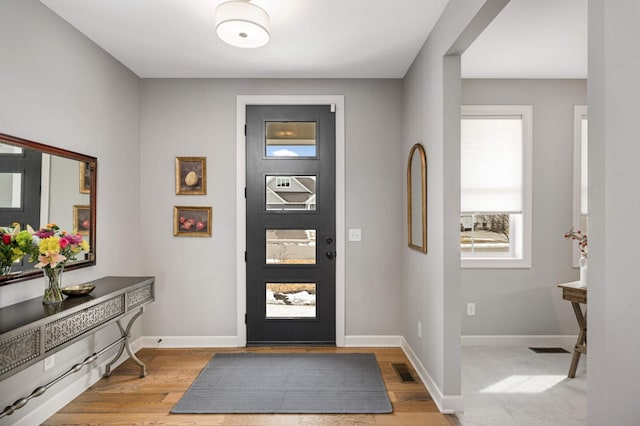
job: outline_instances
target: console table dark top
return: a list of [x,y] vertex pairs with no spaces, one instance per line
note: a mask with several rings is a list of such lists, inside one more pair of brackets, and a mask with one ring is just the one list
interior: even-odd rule
[[110,276],[86,282],[95,284],[95,289],[88,295],[80,297],[68,297],[59,304],[53,305],[42,305],[42,297],[38,297],[15,304],[0,308],[0,335],[53,316],[61,316],[62,313],[69,314],[76,310],[80,310],[96,304],[113,295],[136,287],[145,285],[154,281],[154,277],[143,277]]

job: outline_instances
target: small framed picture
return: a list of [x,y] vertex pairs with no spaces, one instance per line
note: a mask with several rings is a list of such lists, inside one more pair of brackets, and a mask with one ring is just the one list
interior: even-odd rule
[[90,212],[90,205],[73,205],[73,225],[74,231],[84,236],[88,236],[90,231],[91,224],[90,221],[91,217]]
[[206,157],[176,157],[175,164],[175,182],[177,195],[206,195]]
[[174,206],[174,236],[203,237],[211,237],[212,233],[212,207],[198,207]]
[[80,162],[79,179],[79,193],[89,194],[91,189],[91,170],[87,163],[83,162]]

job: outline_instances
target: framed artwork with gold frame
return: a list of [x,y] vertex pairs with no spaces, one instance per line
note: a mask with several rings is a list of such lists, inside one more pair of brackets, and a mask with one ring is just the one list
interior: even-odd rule
[[177,195],[206,195],[206,157],[176,157],[175,162],[175,189]]
[[79,234],[84,236],[88,236],[91,225],[90,221],[91,217],[90,206],[88,205],[73,205],[73,229]]
[[90,194],[91,186],[91,171],[85,162],[79,162],[79,192],[85,194]]
[[180,206],[174,206],[174,217],[173,236],[195,237],[211,237],[212,233],[212,207],[206,207]]

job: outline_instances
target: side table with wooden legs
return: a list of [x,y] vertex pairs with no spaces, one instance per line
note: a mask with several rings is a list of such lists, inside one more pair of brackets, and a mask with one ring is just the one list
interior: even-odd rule
[[581,287],[579,281],[575,281],[558,285],[562,290],[562,298],[571,302],[579,327],[579,332],[569,370],[568,377],[574,379],[581,354],[587,354],[587,319],[586,308],[584,314],[579,304],[587,304],[587,287]]

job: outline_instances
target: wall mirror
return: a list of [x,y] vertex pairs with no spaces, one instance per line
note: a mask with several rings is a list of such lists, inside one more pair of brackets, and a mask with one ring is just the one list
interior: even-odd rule
[[[96,261],[96,202],[97,158],[77,153],[8,135],[0,134],[0,226],[9,226],[16,221],[24,230],[27,224],[36,229],[49,223],[55,223],[63,230],[80,233],[90,245],[90,251],[78,254],[76,261],[67,265],[64,269],[74,269],[95,265]],[[13,264],[9,274],[0,276],[0,286],[42,275],[41,270],[34,267],[27,257]]]
[[426,202],[427,189],[426,174],[427,163],[425,150],[421,144],[417,143],[411,149],[409,153],[407,169],[408,231],[408,247],[427,253],[427,225]]

